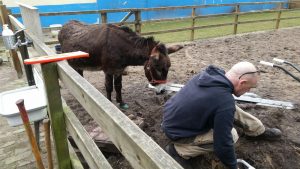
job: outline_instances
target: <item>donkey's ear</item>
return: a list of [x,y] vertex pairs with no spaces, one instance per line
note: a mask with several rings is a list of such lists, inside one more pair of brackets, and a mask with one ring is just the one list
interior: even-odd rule
[[170,54],[176,52],[184,47],[182,46],[184,45],[172,45],[174,46],[170,46],[166,49],[168,50],[168,54]]
[[165,44],[159,43],[156,47],[157,50],[161,53],[165,55],[167,55],[167,51],[168,53],[166,46],[164,45]]

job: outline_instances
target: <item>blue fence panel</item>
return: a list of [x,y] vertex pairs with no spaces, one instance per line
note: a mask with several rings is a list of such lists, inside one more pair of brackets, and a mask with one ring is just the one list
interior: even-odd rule
[[[228,4],[244,2],[266,2],[271,0],[204,0],[137,0],[111,0],[109,1],[97,0],[96,3],[67,4],[61,5],[50,5],[36,6],[39,10],[40,13],[47,12],[56,12],[75,11],[98,10],[108,9],[131,8],[150,8],[157,7],[180,6],[198,5],[217,4]],[[72,19],[76,19],[88,23],[98,23],[101,19],[98,14],[91,14],[87,15],[86,14],[82,15],[76,15],[54,16],[47,16],[41,17],[41,22],[43,27],[47,27],[52,24],[63,24]],[[142,12],[142,20],[147,20],[156,19],[186,17],[191,16],[193,10],[189,9],[178,9],[176,10],[158,11],[154,11]],[[196,9],[196,15],[205,15],[212,14],[229,13],[235,10],[235,6],[225,6],[221,7],[200,8]],[[273,9],[278,6],[271,4],[266,4],[264,5],[242,5],[240,8],[241,12],[244,12],[256,10],[260,10]],[[108,13],[108,22],[118,22],[122,20],[127,13],[123,12],[124,13]],[[19,7],[11,7],[12,13],[20,13]],[[134,16],[133,14],[129,19],[129,21],[134,21]],[[287,2],[289,0],[276,0],[279,1],[283,1]],[[283,6],[287,8],[287,5]]]
[[[99,19],[99,15],[97,14],[87,14],[89,15],[83,14],[85,15],[74,15],[54,16],[43,16],[41,17],[41,21],[42,27],[49,27],[49,25],[54,24],[63,24],[73,19],[79,20],[88,23],[95,23],[100,20]],[[54,12],[78,11],[97,10],[98,10],[98,4],[96,3],[84,3],[80,4],[72,4],[56,5],[52,5],[36,6],[36,8],[38,8],[39,13]],[[13,14],[19,14],[20,12],[20,8],[18,7],[12,7],[10,8]],[[19,19],[22,23],[22,18],[18,18]]]

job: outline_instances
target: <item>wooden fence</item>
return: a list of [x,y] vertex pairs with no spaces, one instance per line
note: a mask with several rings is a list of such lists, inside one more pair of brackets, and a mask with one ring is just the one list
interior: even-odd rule
[[[146,134],[94,87],[83,78],[72,68],[64,61],[61,62],[41,64],[39,71],[44,81],[48,104],[48,113],[50,118],[52,131],[55,144],[58,166],[61,169],[79,168],[74,164],[79,163],[70,156],[67,138],[67,132],[71,135],[84,157],[90,168],[97,169],[108,169],[112,168],[92,139],[82,126],[77,118],[66,105],[61,98],[59,83],[59,79],[69,90],[109,137],[118,149],[129,162],[133,168],[158,169],[182,169],[182,167],[174,160],[158,145]],[[50,56],[56,53],[47,46],[39,35],[31,31],[42,29],[40,23],[36,8],[25,5],[19,6],[24,9],[21,14],[23,19],[34,19],[36,20],[23,25],[13,16],[9,14],[9,20],[16,30],[22,29],[26,28],[25,33],[27,38],[31,39],[34,44],[34,48],[40,57],[46,55]],[[39,65],[33,65],[38,69]],[[34,25],[25,25],[34,23]]]
[[[300,1],[283,2],[273,1],[270,2],[257,2],[245,3],[223,4],[202,5],[196,6],[182,6],[150,8],[139,8],[123,9],[101,10],[86,11],[72,12],[73,11],[66,12],[62,12],[40,13],[40,16],[51,16],[68,15],[91,14],[99,14],[101,18],[102,23],[107,23],[107,14],[110,13],[127,12],[127,15],[119,22],[113,24],[120,24],[118,25],[127,24],[133,24],[136,32],[142,35],[148,35],[161,34],[175,32],[186,31],[190,31],[190,40],[195,40],[195,30],[228,26],[233,25],[233,34],[237,34],[238,26],[241,24],[257,23],[264,22],[268,22],[272,21],[275,22],[274,27],[276,29],[278,29],[280,25],[280,21],[284,20],[295,19],[300,19],[300,16],[292,17],[281,17],[282,12],[295,11],[300,11],[300,8],[289,9],[290,5],[291,6],[297,7]],[[191,16],[183,18],[164,19],[155,20],[141,21],[141,15],[143,12],[156,11],[177,10],[181,10],[184,9],[191,9]],[[180,20],[178,19],[191,19],[191,26],[182,28],[165,30],[154,31],[148,32],[142,32],[142,23],[149,23]],[[219,17],[222,16],[233,16],[235,19],[231,22],[227,23],[208,25],[202,26],[196,26],[197,19],[206,18]],[[209,8],[211,7],[234,7],[234,11],[232,13],[228,13],[208,15],[196,15],[196,9],[203,8]],[[254,14],[260,14],[263,13],[277,13],[276,18],[270,19],[257,20],[245,21],[239,21],[239,17],[243,15]],[[276,5],[277,9],[258,11],[244,12],[240,12],[241,6],[246,6],[249,5]],[[134,15],[135,17],[134,21],[130,22],[126,22],[131,15]],[[288,5],[288,9],[283,9],[284,5]],[[15,14],[14,17],[19,17],[20,15]],[[46,29],[51,29],[49,28],[43,28]]]
[[[129,119],[116,107],[109,101],[101,93],[78,74],[65,62],[60,62],[56,63],[41,64],[40,72],[43,77],[46,89],[48,102],[48,111],[51,122],[53,137],[54,138],[59,168],[76,168],[73,159],[70,155],[66,135],[67,131],[70,133],[91,168],[102,168],[109,169],[111,167],[101,152],[74,115],[61,99],[58,80],[60,80],[70,91],[80,103],[101,127],[110,138],[114,144],[134,168],[165,169],[176,169],[181,167],[168,155],[147,135]],[[281,12],[285,11],[300,10],[298,9],[282,9],[284,2],[265,2],[263,3],[248,3],[213,5],[173,7],[142,9],[125,9],[75,12],[53,13],[43,13],[39,14],[36,8],[21,4],[21,14],[13,16],[3,14],[2,17],[17,30],[26,28],[25,33],[27,37],[33,41],[34,47],[39,56],[46,55],[52,56],[55,52],[46,45],[43,40],[43,36],[39,33],[42,29],[40,23],[40,16],[45,16],[66,15],[100,13],[103,22],[107,22],[107,13],[116,12],[129,12],[118,24],[123,24],[131,15],[135,14],[135,21],[126,23],[135,25],[135,30],[143,35],[148,35],[191,30],[190,39],[194,40],[194,31],[198,29],[217,27],[228,25],[233,25],[233,33],[236,34],[239,24],[259,22],[275,21],[275,28],[278,29],[281,20],[290,19],[296,19],[300,17],[281,18]],[[174,9],[191,9],[191,16],[188,18],[192,19],[191,27],[169,30],[165,30],[142,33],[142,29],[141,25],[146,22],[152,22],[171,21],[176,19],[153,20],[149,21],[141,21],[141,12],[147,11],[164,10],[172,10]],[[196,16],[194,11],[198,8],[213,7],[218,6],[235,6],[235,12],[228,14],[222,14],[202,16]],[[226,16],[231,15],[235,16],[233,22],[221,24],[204,26],[195,26],[196,19],[206,17]],[[266,13],[268,12],[274,12],[278,14],[276,19],[250,21],[244,22],[239,22],[239,16],[252,13]],[[241,5],[252,5],[254,4],[277,4],[278,8],[274,10],[251,12],[245,12],[243,13],[239,11]],[[15,17],[22,17],[24,21],[24,25],[19,22]]]

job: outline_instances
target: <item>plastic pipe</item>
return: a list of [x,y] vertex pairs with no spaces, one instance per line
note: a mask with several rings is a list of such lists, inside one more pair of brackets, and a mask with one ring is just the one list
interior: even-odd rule
[[259,63],[264,65],[278,68],[284,71],[284,72],[292,77],[299,82],[300,82],[300,79],[299,78],[295,76],[291,73],[282,67],[278,65],[274,64],[270,62],[260,61]]
[[248,169],[256,169],[244,160],[240,159],[237,159],[237,162],[240,163],[244,164],[247,168],[248,166]]
[[273,60],[279,62],[279,63],[283,63],[287,64],[291,66],[299,72],[300,72],[300,68],[294,64],[290,62],[280,59],[276,58],[273,58]]

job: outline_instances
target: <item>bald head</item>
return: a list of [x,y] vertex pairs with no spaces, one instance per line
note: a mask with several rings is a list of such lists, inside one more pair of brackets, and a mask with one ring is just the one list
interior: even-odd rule
[[[233,66],[232,67],[226,74],[229,74],[231,76],[235,76],[239,78],[240,76],[244,74],[246,75],[245,76],[245,77],[249,75],[251,75],[251,74],[245,74],[246,73],[253,72],[257,72],[257,69],[256,68],[252,63],[248,62],[240,62],[238,63]],[[254,76],[257,74],[253,74],[252,73],[252,77],[254,75]]]
[[232,66],[232,67],[227,73],[226,71],[226,76],[232,83],[234,87],[234,94],[237,96],[239,96],[247,92],[252,88],[256,87],[256,86],[258,79],[258,72],[256,68],[252,63],[248,62],[240,62]]

